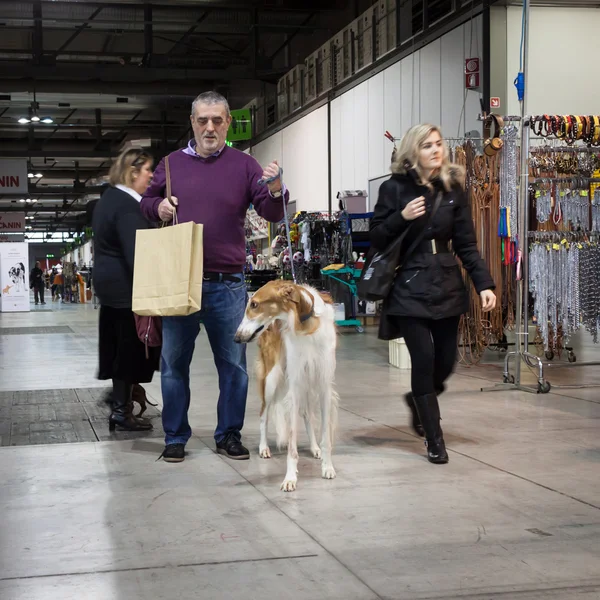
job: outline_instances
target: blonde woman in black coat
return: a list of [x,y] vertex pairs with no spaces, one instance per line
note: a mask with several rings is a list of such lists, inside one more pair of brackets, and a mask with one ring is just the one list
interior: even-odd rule
[[136,231],[150,227],[140,208],[140,199],[151,181],[153,160],[146,151],[138,149],[125,150],[114,162],[109,173],[110,187],[105,191],[93,210],[92,225],[94,236],[94,288],[101,305],[99,323],[99,380],[113,380],[112,412],[109,418],[109,430],[118,428],[134,431],[152,429],[152,423],[133,415],[132,395],[134,388],[141,389],[138,384],[151,382],[155,371],[159,368],[160,349],[151,347],[147,358],[144,344],[138,339],[134,315],[132,311],[132,292]]
[[[403,252],[422,234],[422,240],[409,256],[404,256],[392,289],[384,303],[379,335],[384,341],[404,337],[412,362],[411,385],[413,391],[404,397],[412,413],[412,427],[420,435],[425,437],[429,462],[440,464],[448,463],[448,457],[440,424],[438,397],[445,389],[444,383],[453,371],[456,357],[459,317],[468,310],[468,296],[455,255],[460,259],[480,297],[484,312],[492,310],[496,305],[495,284],[478,251],[470,209],[464,188],[464,170],[459,166],[450,163],[446,144],[438,127],[423,124],[411,128],[403,138],[392,165],[392,177],[381,186],[371,225],[371,243],[376,249],[383,250],[395,239],[404,233]],[[439,194],[441,198],[434,216],[430,218]]]

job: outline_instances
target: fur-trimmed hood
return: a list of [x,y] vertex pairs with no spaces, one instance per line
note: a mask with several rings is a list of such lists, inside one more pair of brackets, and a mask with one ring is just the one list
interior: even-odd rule
[[406,162],[404,165],[392,164],[392,174],[398,176],[404,176],[410,179],[417,185],[424,185],[435,188],[445,188],[447,192],[455,188],[459,188],[464,189],[466,177],[465,170],[462,166],[451,162],[446,168],[447,177],[445,182],[439,174],[434,177],[428,185],[421,182],[419,175],[415,168]]

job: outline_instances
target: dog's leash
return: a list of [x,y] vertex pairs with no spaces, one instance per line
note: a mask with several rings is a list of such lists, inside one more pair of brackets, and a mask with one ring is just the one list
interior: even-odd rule
[[[291,239],[289,218],[284,194],[282,192],[282,198],[287,241],[290,261],[291,271],[294,283],[297,283],[292,252],[292,248]],[[261,178],[257,183],[262,186],[272,182],[278,179],[282,180],[283,169],[279,166],[279,172],[277,175],[270,178]]]

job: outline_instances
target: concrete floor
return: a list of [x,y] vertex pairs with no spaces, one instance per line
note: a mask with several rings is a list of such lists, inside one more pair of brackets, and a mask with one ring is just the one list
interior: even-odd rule
[[[441,402],[450,461],[447,466],[432,466],[425,460],[423,442],[411,435],[400,394],[408,389],[409,373],[387,366],[387,347],[373,336],[347,333],[340,338],[338,385],[341,397],[340,421],[334,459],[338,479],[322,481],[318,462],[309,456],[306,438],[302,436],[298,491],[289,495],[278,490],[286,469],[284,451],[267,461],[258,458],[258,400],[253,388],[249,399],[244,439],[252,451],[251,461],[233,462],[212,452],[217,382],[205,336],[201,334],[193,366],[192,437],[187,460],[178,466],[155,461],[163,447],[156,437],[124,440],[0,447],[0,599],[5,600],[119,600],[197,598],[204,600],[288,598],[297,600],[444,599],[590,600],[600,598],[600,390],[556,389],[546,396],[516,392],[480,393],[480,388],[502,378],[498,366],[459,368]],[[29,314],[0,314],[0,391],[82,389],[106,385],[95,380],[97,312],[90,306],[50,306]],[[600,383],[597,367],[552,370],[553,383]],[[73,333],[52,332],[3,335],[2,328],[68,326]],[[600,357],[600,349],[582,341],[578,360]],[[160,402],[159,378],[147,390]]]

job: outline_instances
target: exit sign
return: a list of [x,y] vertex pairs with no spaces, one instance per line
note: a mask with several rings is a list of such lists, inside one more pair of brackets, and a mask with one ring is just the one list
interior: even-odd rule
[[48,254],[47,253],[46,258],[54,258],[54,254]]
[[241,109],[239,110],[231,110],[232,121],[228,131],[227,138],[230,141],[237,141],[248,140],[252,138],[252,122],[250,109]]

